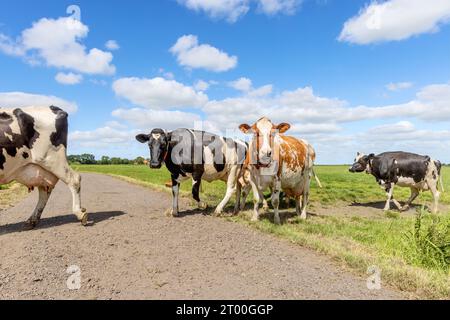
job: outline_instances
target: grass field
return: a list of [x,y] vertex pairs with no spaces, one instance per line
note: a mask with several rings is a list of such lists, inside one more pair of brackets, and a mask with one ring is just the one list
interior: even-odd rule
[[[280,227],[271,222],[272,214],[263,215],[260,222],[250,222],[248,210],[235,217],[225,216],[229,221],[243,224],[316,250],[330,256],[343,265],[365,275],[369,266],[376,266],[382,270],[382,282],[411,293],[413,297],[450,299],[450,192],[441,194],[442,212],[437,215],[433,215],[420,208],[431,203],[431,197],[429,192],[421,194],[415,203],[419,205],[416,215],[410,214],[400,214],[396,211],[391,211],[385,214],[380,210],[371,208],[371,204],[385,201],[385,194],[370,175],[348,173],[347,166],[317,166],[316,171],[323,185],[321,190],[313,181],[311,189],[311,209],[329,210],[332,214],[310,216],[305,222],[295,217],[293,207],[284,215],[288,217]],[[126,165],[101,166],[74,166],[78,171],[95,172],[124,177],[133,182],[158,189],[169,190],[163,186],[170,176],[166,169],[152,170],[144,166]],[[225,193],[225,185],[222,181],[203,185],[202,199],[213,207]],[[368,205],[367,211],[376,212],[370,215],[353,213],[350,205],[355,202]],[[406,200],[410,194],[407,188],[396,188],[394,195],[399,200]],[[450,167],[443,167],[444,185],[446,190],[450,190]],[[182,185],[182,192],[186,195],[190,195],[191,183],[187,182]],[[232,208],[232,202],[228,208]]]

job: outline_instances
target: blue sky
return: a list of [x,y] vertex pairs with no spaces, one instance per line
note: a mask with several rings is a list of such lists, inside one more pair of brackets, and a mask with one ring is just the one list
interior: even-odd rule
[[[422,1],[414,0],[364,1],[310,0],[229,0],[91,1],[10,1],[0,0],[0,105],[13,107],[54,102],[71,111],[69,152],[128,157],[147,155],[146,147],[137,143],[133,138],[136,133],[149,131],[155,127],[170,129],[203,125],[204,129],[227,135],[241,123],[252,122],[264,114],[276,121],[292,123],[291,134],[309,140],[317,149],[319,163],[350,163],[357,151],[372,152],[400,149],[427,154],[450,163],[450,3],[442,0]],[[80,21],[65,12],[69,5],[77,5],[81,11]],[[105,46],[109,40],[118,46]],[[73,30],[68,24],[74,21]]]

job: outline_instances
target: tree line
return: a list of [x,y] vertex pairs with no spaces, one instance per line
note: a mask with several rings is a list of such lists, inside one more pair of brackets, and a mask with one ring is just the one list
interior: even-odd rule
[[130,159],[117,157],[102,156],[98,161],[93,154],[82,154],[80,155],[69,155],[67,158],[70,164],[89,164],[106,165],[129,164],[139,164],[137,165],[145,164],[148,160],[142,157],[138,157],[134,159]]

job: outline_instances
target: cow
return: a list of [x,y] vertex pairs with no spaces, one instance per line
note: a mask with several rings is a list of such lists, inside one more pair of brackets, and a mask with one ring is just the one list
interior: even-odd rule
[[310,182],[312,176],[315,176],[313,168],[316,155],[312,146],[304,140],[302,140],[289,136],[282,135],[291,128],[288,123],[283,123],[276,125],[267,117],[263,117],[251,126],[247,124],[240,124],[239,129],[246,134],[253,134],[244,168],[247,172],[247,178],[252,188],[254,199],[254,212],[252,218],[253,222],[259,220],[259,208],[263,200],[262,190],[263,191],[269,188],[272,190],[271,202],[274,210],[274,222],[280,225],[279,209],[278,211],[280,192],[283,191],[287,197],[294,198],[296,203],[296,211],[301,219],[306,219],[307,214],[306,210],[309,198]]
[[166,212],[168,216],[179,216],[178,199],[180,183],[185,180],[191,178],[193,183],[192,194],[200,209],[206,209],[206,204],[200,198],[199,193],[202,179],[208,182],[219,180],[227,182],[227,188],[225,196],[215,209],[214,213],[217,215],[222,213],[224,207],[235,192],[237,198],[234,210],[236,214],[239,210],[239,206],[241,190],[240,186],[237,182],[247,151],[247,145],[242,141],[226,138],[207,132],[182,128],[169,132],[156,128],[148,134],[138,134],[135,139],[142,143],[147,143],[150,150],[150,169],[160,169],[164,163],[171,174],[171,185],[173,198],[172,207]]
[[36,207],[30,217],[26,222],[26,228],[31,229],[37,226],[52,191],[59,179],[67,184],[72,194],[73,201],[72,206],[72,211],[84,226],[87,222],[88,216],[86,209],[81,207],[80,191],[81,187],[81,176],[69,167],[66,156],[68,127],[68,113],[55,106],[33,107],[10,109],[0,109],[0,185],[16,181],[28,187],[29,191],[37,187],[39,191],[39,199]]
[[[433,197],[434,203],[432,210],[435,214],[438,210],[438,205],[440,194],[438,190],[438,182],[440,179],[441,189],[443,190],[440,161],[431,159],[430,157],[407,152],[398,151],[396,152],[387,152],[376,155],[372,153],[368,155],[358,152],[353,164],[348,170],[353,173],[362,172],[373,175],[380,186],[386,191],[387,199],[384,209],[386,211],[390,210],[390,203],[393,202],[400,211],[406,211],[417,197],[421,191],[431,191]],[[403,206],[393,197],[394,186],[407,187],[411,188],[411,196]]]

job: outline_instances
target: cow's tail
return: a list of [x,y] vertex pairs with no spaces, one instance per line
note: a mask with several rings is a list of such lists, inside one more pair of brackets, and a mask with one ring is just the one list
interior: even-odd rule
[[434,160],[434,163],[438,172],[439,177],[439,181],[440,187],[442,192],[445,192],[444,187],[442,175],[442,165],[440,161],[436,160]]
[[439,175],[439,181],[440,187],[442,192],[445,192],[443,181],[442,175],[442,171]]
[[315,172],[314,167],[312,170],[312,173],[319,187],[322,188],[322,185],[318,177]]

